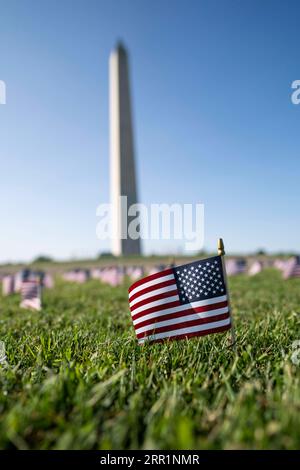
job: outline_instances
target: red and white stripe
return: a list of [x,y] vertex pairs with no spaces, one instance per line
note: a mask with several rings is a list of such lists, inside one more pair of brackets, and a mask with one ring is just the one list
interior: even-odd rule
[[41,288],[39,282],[34,280],[29,280],[27,281],[23,281],[21,287],[21,300],[20,307],[23,308],[27,308],[36,310],[40,310],[41,308]]
[[295,266],[291,269],[284,272],[284,278],[286,279],[296,277],[300,277],[300,265],[296,265],[298,266]]
[[227,295],[223,295],[215,298],[184,304],[180,302],[174,274],[172,268],[167,270],[151,275],[133,284],[129,290],[129,304],[132,318],[137,337],[140,344],[146,341],[160,341],[167,338],[174,339],[181,339],[225,331],[231,327],[230,316],[228,304]]

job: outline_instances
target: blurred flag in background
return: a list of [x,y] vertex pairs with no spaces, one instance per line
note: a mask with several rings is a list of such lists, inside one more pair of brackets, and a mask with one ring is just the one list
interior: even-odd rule
[[7,275],[3,277],[2,282],[2,292],[3,296],[5,296],[10,295],[14,293],[15,285],[14,275]]
[[285,266],[283,270],[283,277],[284,279],[288,279],[294,277],[300,277],[300,256],[296,256],[291,259],[287,261]]
[[226,260],[226,271],[228,276],[235,275],[245,273],[246,269],[246,261],[243,259],[228,259],[230,260]]
[[251,276],[255,275],[259,273],[263,270],[263,263],[260,261],[257,260],[253,262],[248,271],[248,274]]
[[27,280],[23,282],[21,288],[21,300],[20,307],[29,309],[40,310],[41,308],[41,286],[39,280]]

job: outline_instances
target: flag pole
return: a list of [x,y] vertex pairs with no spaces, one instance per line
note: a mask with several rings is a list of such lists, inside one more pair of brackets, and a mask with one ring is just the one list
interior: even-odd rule
[[218,255],[221,256],[221,259],[224,276],[224,281],[226,289],[228,306],[229,307],[231,326],[231,344],[230,347],[231,345],[236,353],[236,337],[232,314],[229,291],[228,286],[226,269],[224,257],[225,255],[225,250],[223,240],[224,239],[220,238],[218,240]]

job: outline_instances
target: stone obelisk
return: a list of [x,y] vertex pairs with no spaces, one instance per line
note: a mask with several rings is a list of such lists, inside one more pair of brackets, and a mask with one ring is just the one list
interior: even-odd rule
[[137,202],[136,176],[135,171],[132,115],[131,107],[130,92],[128,58],[126,50],[122,44],[118,43],[116,47],[112,52],[110,56],[110,75],[109,79],[110,91],[110,180],[112,211],[112,252],[115,256],[126,255],[141,255],[140,239],[131,239],[128,235],[128,226],[130,222],[134,217],[129,218],[126,212],[126,207],[121,207],[125,200],[121,203],[120,196],[126,196],[128,208]]

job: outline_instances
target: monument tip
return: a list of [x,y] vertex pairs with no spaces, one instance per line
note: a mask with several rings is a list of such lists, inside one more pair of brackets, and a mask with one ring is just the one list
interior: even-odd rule
[[119,52],[127,53],[126,47],[125,46],[122,40],[121,39],[117,39],[119,40],[117,41],[115,49]]

